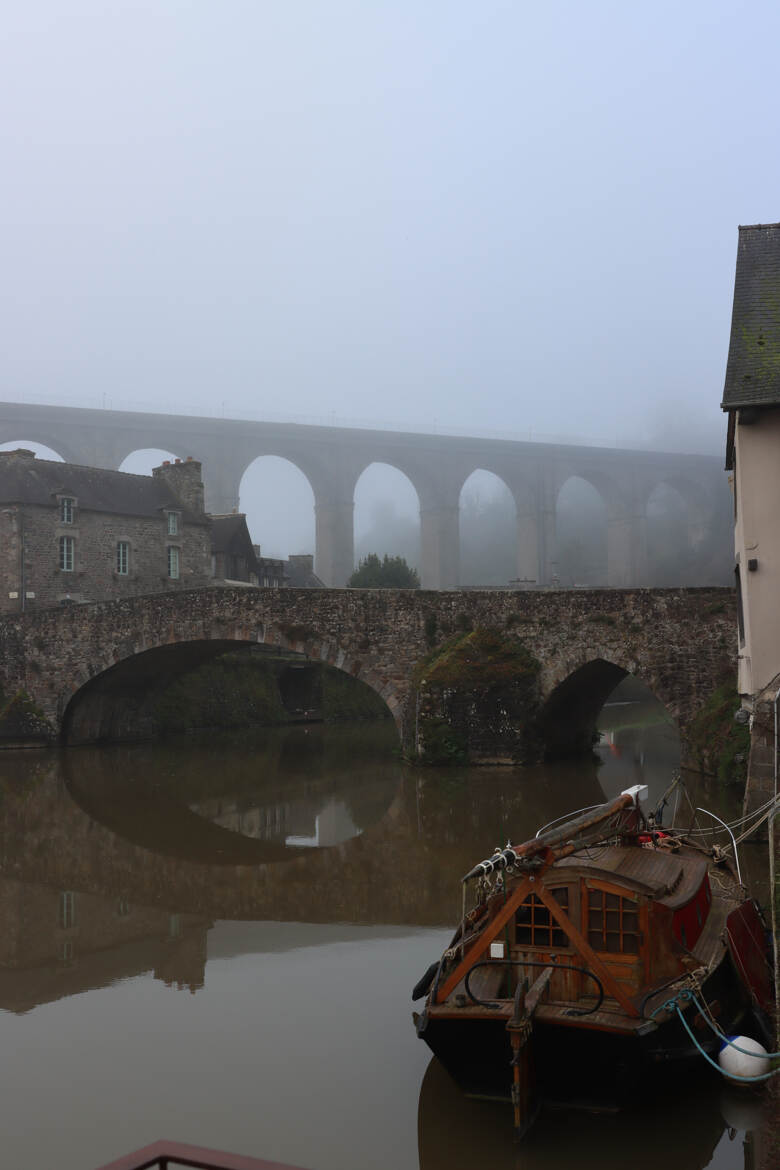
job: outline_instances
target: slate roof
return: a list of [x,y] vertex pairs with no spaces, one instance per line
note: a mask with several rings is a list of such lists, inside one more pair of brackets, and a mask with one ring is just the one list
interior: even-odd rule
[[246,514],[232,513],[231,514],[211,516],[211,544],[212,552],[217,553],[240,555],[245,559],[249,570],[259,574],[260,569],[246,521]]
[[724,411],[746,406],[767,406],[780,404],[780,223],[765,225],[740,226],[734,292],[731,333],[722,405]]
[[79,509],[132,516],[159,516],[163,508],[175,508],[188,523],[208,523],[208,516],[190,511],[185,507],[163,479],[153,477],[40,459],[27,452],[0,452],[0,503],[55,505],[57,495],[70,495],[76,498]]
[[294,588],[325,588],[325,584],[314,572],[309,566],[310,558],[293,556],[288,560],[287,565],[289,577],[289,587]]
[[216,552],[232,552],[236,541],[245,546],[240,550],[244,552],[247,545],[253,557],[254,552],[246,521],[246,514],[233,513],[224,515],[212,515],[212,550]]

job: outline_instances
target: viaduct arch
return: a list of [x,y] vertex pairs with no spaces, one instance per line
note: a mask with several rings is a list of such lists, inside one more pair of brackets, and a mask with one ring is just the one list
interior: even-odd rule
[[608,585],[621,588],[646,581],[646,502],[655,485],[665,481],[679,486],[685,499],[696,503],[697,515],[691,526],[692,541],[729,513],[729,495],[720,459],[715,456],[395,432],[21,404],[0,403],[0,443],[23,436],[56,449],[69,462],[116,469],[129,454],[138,449],[161,448],[202,461],[208,511],[225,514],[238,507],[241,477],[258,455],[279,455],[297,466],[309,480],[314,494],[316,571],[328,585],[343,586],[354,568],[354,491],[358,478],[371,463],[385,463],[405,473],[417,492],[420,505],[423,586],[435,589],[456,588],[459,582],[459,500],[461,487],[474,470],[484,469],[504,480],[515,499],[517,514],[517,577],[544,586],[552,581],[557,561],[555,511],[559,489],[573,475],[589,481],[603,494],[608,516]]

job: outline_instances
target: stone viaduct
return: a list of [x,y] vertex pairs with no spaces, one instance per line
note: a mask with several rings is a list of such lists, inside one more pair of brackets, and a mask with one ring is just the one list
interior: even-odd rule
[[556,560],[556,504],[561,487],[574,476],[586,480],[602,495],[607,515],[608,584],[617,587],[640,585],[646,580],[646,504],[656,486],[667,483],[678,491],[687,506],[689,541],[695,548],[717,516],[726,514],[730,499],[719,457],[635,450],[317,426],[5,403],[0,404],[0,442],[39,442],[58,452],[68,462],[116,469],[135,449],[160,448],[202,460],[208,510],[218,514],[238,508],[242,475],[258,456],[273,455],[288,459],[304,473],[312,488],[315,504],[315,569],[326,585],[343,586],[354,568],[353,504],[356,484],[363,471],[373,463],[386,463],[405,473],[417,492],[420,509],[422,586],[433,589],[455,589],[459,582],[459,509],[461,489],[472,472],[481,468],[501,478],[515,499],[517,522],[517,578],[542,585],[552,582]]
[[408,757],[416,755],[415,669],[430,649],[456,632],[476,628],[499,630],[522,642],[540,662],[539,689],[545,743],[572,741],[591,730],[605,698],[627,672],[643,680],[677,720],[684,744],[686,727],[722,675],[735,667],[735,607],[733,591],[725,589],[440,592],[375,590],[259,590],[217,588],[6,616],[0,619],[0,684],[6,698],[25,691],[42,717],[30,734],[41,741],[75,743],[131,736],[140,725],[149,694],[183,670],[243,643],[291,650],[341,669],[367,684],[383,697],[395,719]]

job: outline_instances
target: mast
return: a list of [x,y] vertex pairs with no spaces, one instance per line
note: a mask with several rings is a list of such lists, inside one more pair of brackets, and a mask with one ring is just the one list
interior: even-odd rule
[[506,869],[526,870],[538,867],[544,859],[558,860],[586,846],[595,844],[607,837],[638,831],[643,816],[640,801],[648,796],[647,786],[636,785],[624,791],[616,798],[554,828],[518,846],[507,845],[503,850],[498,850],[489,858],[479,863],[463,877],[464,882]]

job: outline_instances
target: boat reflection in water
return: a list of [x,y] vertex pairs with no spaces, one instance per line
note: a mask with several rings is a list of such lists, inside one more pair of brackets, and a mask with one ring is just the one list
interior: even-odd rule
[[[435,1057],[428,1066],[421,1087],[418,1117],[419,1170],[473,1170],[477,1166],[489,1166],[493,1170],[606,1170],[658,1170],[703,1170],[712,1165],[743,1166],[743,1152],[733,1147],[742,1143],[746,1133],[761,1128],[765,1112],[760,1097],[724,1088],[717,1074],[705,1075],[684,1094],[660,1091],[650,1099],[644,1096],[635,1106],[613,1113],[598,1113],[545,1111],[520,1145],[514,1139],[511,1114],[503,1104],[471,1100],[465,1097]],[[753,1165],[749,1148],[744,1149],[745,1170]],[[722,1142],[729,1147],[723,1160],[715,1152]]]

